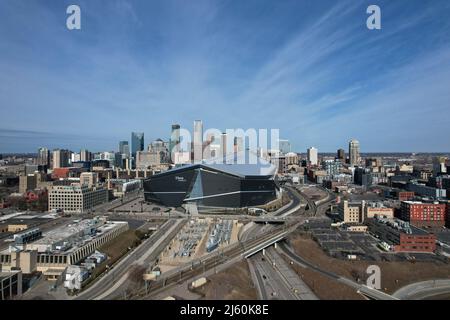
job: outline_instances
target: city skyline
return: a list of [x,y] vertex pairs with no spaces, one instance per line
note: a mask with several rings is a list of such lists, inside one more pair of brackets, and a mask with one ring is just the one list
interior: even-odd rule
[[144,132],[148,142],[160,137],[168,141],[171,124],[177,123],[191,131],[195,118],[218,128],[279,128],[281,138],[291,140],[292,150],[304,152],[310,145],[329,153],[344,147],[353,136],[361,142],[363,152],[448,152],[450,143],[446,136],[450,118],[449,112],[450,48],[447,41],[450,25],[444,14],[450,7],[447,1],[434,1],[431,7],[424,1],[420,3],[377,1],[382,11],[382,30],[368,30],[365,26],[369,1],[353,2],[320,1],[314,4],[296,1],[276,2],[245,2],[199,1],[191,6],[182,6],[179,2],[117,1],[100,4],[87,1],[77,1],[82,11],[82,30],[69,32],[65,26],[67,0],[54,4],[36,0],[24,2],[12,1],[0,3],[0,36],[5,40],[0,43],[1,88],[0,103],[7,114],[0,128],[0,153],[35,152],[39,147],[99,150],[116,150],[118,141],[127,139],[132,131]]
[[[80,144],[81,147],[70,148],[66,142],[61,145],[52,145],[36,144],[39,146],[34,150],[14,152],[0,152],[0,154],[10,155],[11,154],[39,154],[41,149],[47,149],[51,153],[56,150],[64,149],[76,153],[87,151],[94,153],[113,152],[123,153],[121,145],[123,143],[128,143],[125,145],[129,150],[128,154],[132,155],[130,147],[132,139],[128,140],[122,140],[116,141],[116,146],[112,146],[111,148],[97,149],[86,148],[84,144]],[[322,150],[317,147],[317,145],[309,145],[304,149],[293,149],[289,152],[307,155],[309,149],[313,148],[317,150],[319,154],[337,154],[340,150],[344,150],[346,156],[349,157],[349,148],[347,145],[356,139],[352,138],[347,140],[347,142],[343,142],[342,145],[337,146],[335,150]],[[359,154],[450,154],[450,151],[363,151]],[[144,146],[142,151],[146,149],[153,143],[159,140],[163,141],[169,145],[171,144],[170,135],[167,137],[159,137],[143,140]],[[186,129],[192,134],[191,138],[192,147],[194,144],[194,133],[195,129],[189,130],[189,128],[181,128],[182,129]],[[291,145],[291,141],[287,139],[280,139],[279,141],[285,141]],[[206,134],[202,137],[205,141],[209,138]],[[132,135],[137,132],[131,132]],[[271,150],[270,146],[267,150]],[[279,147],[280,151],[283,147]],[[246,148],[248,148],[247,144]]]
[[[162,314],[171,318],[277,317],[288,311],[280,302],[291,303],[297,316],[310,301],[450,300],[450,0],[317,0],[58,0],[4,0],[0,2],[0,224],[0,301],[121,301],[120,306],[134,300],[149,304],[144,314],[159,312],[159,301],[173,301],[173,306],[161,305]],[[94,306],[104,317],[104,308]]]

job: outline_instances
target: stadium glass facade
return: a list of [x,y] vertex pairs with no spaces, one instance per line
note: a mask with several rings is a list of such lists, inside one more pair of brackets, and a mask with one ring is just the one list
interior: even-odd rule
[[224,166],[226,170],[203,164],[195,164],[171,170],[154,176],[144,181],[145,201],[157,202],[170,207],[178,207],[185,203],[195,202],[197,205],[205,207],[219,207],[236,208],[262,205],[277,198],[278,187],[273,174],[248,174],[239,171],[239,165],[235,166]]

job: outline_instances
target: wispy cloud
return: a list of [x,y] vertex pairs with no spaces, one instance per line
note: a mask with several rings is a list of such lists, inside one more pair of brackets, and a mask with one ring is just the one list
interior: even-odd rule
[[[449,149],[450,143],[444,136],[450,121],[448,85],[450,81],[449,49],[450,22],[444,17],[450,6],[446,0],[434,0],[433,6],[405,1],[379,1],[382,11],[383,27],[382,31],[369,31],[365,27],[367,1],[282,1],[198,1],[188,4],[180,0],[158,1],[131,1],[117,0],[105,2],[79,1],[82,11],[82,31],[72,32],[65,29],[65,8],[71,1],[61,1],[56,4],[41,0],[3,1],[0,5],[0,65],[0,104],[4,129],[21,131],[30,141],[17,144],[20,134],[15,137],[2,133],[0,151],[17,151],[21,148],[34,148],[41,144],[25,132],[30,131],[49,133],[50,144],[78,148],[81,143],[92,149],[115,149],[118,139],[128,139],[132,130],[144,130],[147,138],[168,137],[171,123],[177,122],[190,128],[194,119],[203,119],[206,126],[225,129],[232,127],[280,128],[282,136],[291,140],[299,152],[311,144],[329,152],[345,145],[351,136],[361,140],[363,151],[396,150],[444,151]],[[82,136],[76,142],[68,136]],[[425,127],[410,127],[421,122]],[[433,130],[425,129],[432,124]]]

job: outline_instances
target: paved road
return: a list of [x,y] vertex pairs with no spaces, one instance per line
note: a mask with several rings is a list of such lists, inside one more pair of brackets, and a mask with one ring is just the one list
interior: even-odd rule
[[382,300],[397,300],[398,298],[394,296],[389,295],[381,291],[367,287],[366,285],[360,284],[350,279],[341,276],[329,271],[323,269],[306,260],[294,253],[292,249],[287,244],[282,242],[278,244],[278,249],[279,247],[281,253],[285,254],[292,262],[297,264],[305,268],[309,268],[331,279],[339,282],[348,286],[352,287],[356,292],[361,293],[373,299]]
[[272,271],[268,278],[274,277],[276,282],[283,285],[284,289],[288,294],[285,295],[286,299],[307,300],[318,300],[317,296],[313,292],[306,284],[298,275],[288,264],[277,251],[274,247],[269,247],[265,252],[265,260],[267,261],[266,266],[268,266]]
[[285,217],[291,214],[296,214],[302,210],[302,205],[301,200],[295,192],[290,187],[286,186],[285,185],[285,189],[288,194],[289,194],[291,199],[291,203],[287,206],[286,206],[279,210],[273,213],[269,213],[268,215],[279,216]]
[[[262,300],[268,300],[271,296],[272,292],[268,292],[264,285],[263,273],[265,273],[261,270],[262,266],[259,263],[260,258],[260,254],[255,254],[257,255],[252,256],[247,259],[247,263],[249,268],[252,279],[258,293],[258,297]],[[271,228],[270,224],[265,226],[254,224],[252,221],[252,225],[241,235],[241,241],[245,241],[250,238],[255,237],[259,234],[264,233],[265,229]]]
[[[267,253],[271,254],[272,260],[279,260],[280,268],[274,268],[269,256],[263,258],[262,252],[248,258],[247,261],[252,278],[258,292],[259,298],[263,300],[272,299],[297,300],[298,299],[312,299],[317,298],[301,279],[293,272],[288,271],[292,271],[290,267],[283,265],[278,254],[269,248]],[[294,188],[286,185],[285,188],[289,194],[292,200],[291,204],[273,215],[275,215],[285,218],[289,217],[298,220],[306,220],[306,217],[310,211],[315,210],[315,206],[313,202],[299,192]],[[241,240],[245,240],[263,234],[273,227],[269,225],[261,226],[253,223],[241,236]],[[306,201],[309,205],[308,211],[302,204],[302,200]],[[306,292],[310,295],[301,295],[294,291]]]
[[[158,250],[156,250],[155,246],[162,250],[164,246],[159,244],[158,240],[167,232],[171,233],[175,226],[173,225],[182,220],[174,220],[172,219],[167,221],[160,230],[136,249],[123,259],[107,273],[100,278],[97,282],[80,294],[76,299],[110,299],[114,297],[119,293],[125,290],[129,282],[128,273],[133,264],[141,264],[150,263],[149,259],[155,259],[154,256]],[[280,213],[283,213],[294,208],[298,205],[299,201],[293,201],[290,205],[285,207]],[[145,254],[150,252],[154,253],[149,258],[143,261],[141,257]],[[148,215],[142,215],[147,219],[149,218]]]
[[[87,299],[112,298],[115,294],[115,292],[120,292],[127,284],[128,271],[131,265],[141,257],[144,253],[154,249],[155,244],[164,232],[160,231],[147,240],[125,258],[123,259],[113,268],[93,285],[77,297],[77,299]],[[290,194],[293,196],[292,202],[287,206],[275,213],[278,215],[284,215],[301,211],[299,197],[289,189]],[[269,225],[255,227],[253,225],[248,235],[252,234],[253,230],[262,230],[260,235],[266,234],[270,232],[273,226]],[[159,230],[163,229],[167,232],[172,226],[174,220],[170,220]],[[214,263],[210,264],[215,267]],[[155,235],[159,234],[157,238]]]
[[420,300],[444,294],[450,294],[450,279],[438,279],[436,280],[432,280],[419,282],[411,284],[401,288],[394,293],[393,296],[399,299],[406,300]]
[[144,299],[169,289],[189,279],[194,279],[203,275],[210,270],[220,268],[225,264],[232,262],[237,262],[241,260],[246,253],[266,243],[270,242],[285,236],[297,228],[299,224],[295,223],[288,226],[278,227],[273,227],[273,230],[269,230],[255,238],[255,236],[245,241],[240,241],[224,248],[217,252],[213,252],[201,258],[165,272],[161,277],[151,283],[149,289],[149,294],[145,295],[145,290],[136,294],[139,296],[144,296]]
[[146,255],[158,240],[166,235],[166,233],[184,220],[168,220],[164,225],[149,238],[145,240],[142,244],[120,261],[90,287],[77,296],[77,300],[92,300],[110,291],[110,288],[114,286],[117,281],[122,281],[123,276],[126,276],[132,265],[134,263]]
[[319,186],[314,186],[326,192],[327,196],[326,197],[316,201],[314,201],[308,197],[308,195],[301,191],[301,186],[294,186],[289,189],[298,197],[302,197],[306,201],[308,205],[308,209],[304,213],[310,216],[324,216],[329,206],[335,199],[335,195],[330,192],[324,188]]
[[[141,267],[148,268],[154,265],[156,260],[169,243],[176,235],[180,230],[186,221],[178,220],[171,226],[166,230],[162,236],[158,238],[148,250],[141,255],[133,262],[129,266],[130,271],[137,267]],[[96,297],[96,300],[111,300],[118,297],[122,296],[125,291],[129,288],[130,280],[129,273],[125,273],[110,289],[104,292],[100,295]]]
[[261,252],[249,258],[253,261],[251,263],[254,265],[257,276],[258,281],[257,286],[262,292],[262,298],[266,299],[299,300],[299,296],[292,290],[291,290],[290,286],[278,271],[278,270],[273,267],[263,255]]
[[[341,277],[331,272],[324,270],[295,254],[291,248],[285,243],[280,243],[279,242],[278,247],[282,253],[286,255],[289,258],[295,263],[305,268],[309,268],[321,274],[334,280],[338,281]],[[347,284],[351,285],[356,288],[361,285],[357,283],[350,280]]]
[[142,193],[138,190],[126,194],[123,198],[118,198],[108,202],[99,205],[95,207],[91,210],[93,213],[100,213],[109,211],[115,208],[116,207],[129,202],[137,199],[142,196]]

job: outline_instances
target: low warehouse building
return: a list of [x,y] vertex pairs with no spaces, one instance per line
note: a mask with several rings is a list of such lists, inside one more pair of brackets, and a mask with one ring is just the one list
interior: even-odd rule
[[[47,276],[51,278],[55,278],[63,272],[65,268],[69,265],[77,264],[94,252],[98,248],[115,238],[123,232],[128,231],[128,223],[120,221],[108,221],[103,218],[90,219],[82,220],[73,224],[52,230],[42,236],[43,237],[33,242],[24,244],[19,252],[10,252],[6,250],[0,253],[0,260],[4,266],[11,266],[16,259],[12,259],[12,255],[21,254],[21,263],[24,262],[22,256],[22,252],[34,252],[38,254],[34,255],[30,255],[30,259],[34,259],[37,267],[37,271],[43,272]],[[32,260],[29,264],[33,264]]]

